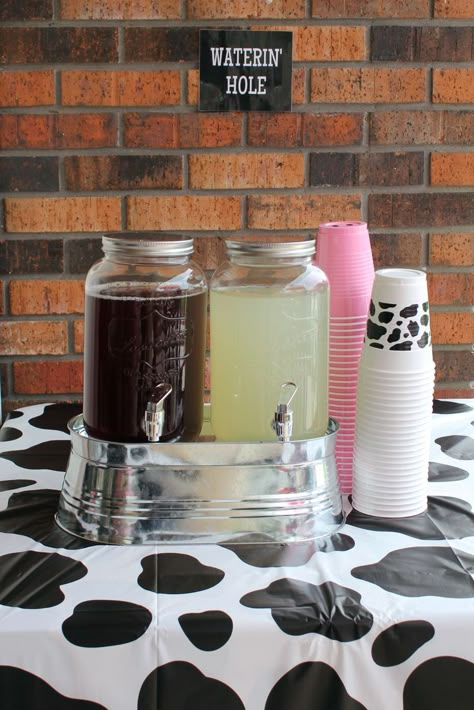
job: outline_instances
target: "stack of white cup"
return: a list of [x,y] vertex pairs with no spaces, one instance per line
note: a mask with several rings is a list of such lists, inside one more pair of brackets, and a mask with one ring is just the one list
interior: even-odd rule
[[316,261],[326,274],[330,285],[329,378],[329,415],[340,423],[335,452],[341,490],[349,494],[352,489],[353,455],[358,368],[367,322],[367,316],[374,276],[373,260],[368,230],[366,222],[332,222],[319,225],[318,231]]
[[426,276],[424,272],[406,269],[383,269],[376,271],[367,326],[367,332],[359,364],[359,371],[354,448],[353,503],[355,509],[368,515],[396,518],[419,514],[426,510],[430,439],[435,370],[431,344]]

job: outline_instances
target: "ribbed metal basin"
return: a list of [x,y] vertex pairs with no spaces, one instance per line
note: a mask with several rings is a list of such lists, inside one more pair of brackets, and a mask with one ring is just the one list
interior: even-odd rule
[[102,441],[88,436],[81,415],[70,420],[71,451],[56,518],[58,525],[71,534],[96,542],[120,544],[180,543],[185,542],[208,543],[244,539],[254,532],[264,536],[268,543],[308,540],[334,533],[345,522],[334,453],[338,424],[330,418],[326,435],[315,439],[286,442],[215,442],[127,444]]

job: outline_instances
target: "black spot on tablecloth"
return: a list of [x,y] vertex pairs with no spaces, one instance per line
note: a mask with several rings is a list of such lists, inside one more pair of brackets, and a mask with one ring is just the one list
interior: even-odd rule
[[428,480],[432,482],[446,482],[463,480],[469,476],[469,472],[464,469],[437,462],[430,462],[429,467]]
[[272,689],[265,704],[265,710],[366,710],[364,706],[348,694],[345,687],[336,671],[325,663],[319,662],[305,662],[296,666],[278,680]]
[[356,527],[381,532],[398,532],[418,539],[430,540],[456,539],[473,536],[474,515],[470,504],[462,499],[444,496],[428,496],[428,502],[427,511],[415,516],[404,518],[377,518],[352,510],[347,518],[347,523]]
[[1,710],[107,710],[105,707],[94,702],[67,697],[61,694],[39,677],[22,669],[10,666],[0,666],[0,674]]
[[58,430],[68,434],[69,432],[67,425],[68,421],[82,412],[82,404],[76,403],[56,403],[54,404],[46,405],[42,414],[31,419],[30,424],[36,428],[48,430]]
[[52,548],[79,549],[89,547],[96,544],[70,535],[59,528],[56,524],[54,518],[58,508],[60,492],[56,490],[42,489],[19,492],[11,495],[6,509],[0,512],[0,532],[27,536],[36,541]]
[[70,442],[66,440],[61,441],[55,440],[51,440],[30,447],[22,450],[11,450],[0,454],[0,457],[11,461],[21,468],[29,470],[45,469],[58,471],[64,474],[67,464],[70,452]]
[[390,592],[408,597],[432,596],[450,598],[474,598],[474,580],[463,567],[455,553],[448,547],[411,547],[390,552],[381,560],[373,564],[365,565],[354,568],[350,573],[355,577],[376,585]]
[[16,428],[4,425],[0,430],[0,442],[6,442],[16,440],[22,437],[22,432]]
[[451,435],[449,436],[445,436],[435,439],[435,443],[439,445],[444,454],[459,460],[474,460],[474,440],[472,437],[460,435]]
[[214,651],[225,645],[231,636],[233,628],[233,623],[231,617],[223,611],[217,610],[209,610],[203,612],[182,614],[178,620],[183,631],[191,643],[199,649],[205,651]]
[[350,536],[338,533],[320,539],[307,542],[295,542],[284,544],[275,543],[268,544],[265,537],[253,534],[239,538],[239,545],[231,542],[222,542],[221,546],[232,551],[240,560],[249,565],[262,568],[269,567],[289,567],[304,566],[316,552],[321,552],[325,553],[351,550],[354,545],[354,541]]
[[87,574],[87,568],[82,563],[55,553],[38,552],[29,550],[21,552],[10,553],[0,556],[0,578],[2,582],[0,589],[0,604],[7,606],[28,609],[40,609],[59,605],[65,598],[60,586],[79,580]]
[[333,640],[344,642],[353,641],[362,637],[370,630],[373,624],[373,615],[360,603],[361,595],[356,591],[331,582],[326,582],[318,586],[299,580],[285,578],[272,582],[268,587],[248,593],[240,599],[242,605],[255,609],[270,608],[274,620],[281,630],[290,635],[297,636],[309,633],[317,633]]
[[389,667],[401,664],[413,655],[416,651],[433,638],[435,630],[431,623],[423,620],[414,620],[397,623],[386,629],[378,635],[373,644],[372,649],[372,658],[377,665],[385,667]]
[[433,402],[433,413],[438,414],[454,414],[472,411],[474,408],[464,403],[460,402],[455,402],[447,400],[441,400],[435,398]]
[[36,481],[31,479],[9,479],[5,480],[0,480],[0,492],[3,492],[20,488],[26,487],[32,485],[36,483]]
[[138,701],[137,710],[190,710],[194,708],[209,710],[245,710],[243,703],[235,692],[223,682],[206,676],[192,664],[182,661],[177,661],[168,663],[157,668],[146,678],[140,690]]
[[104,647],[129,643],[138,639],[146,632],[152,620],[152,613],[144,607],[127,601],[107,600],[89,600],[79,604],[75,607],[72,615],[63,622],[62,629],[64,636],[70,643],[82,647]]
[[9,423],[12,420],[14,420],[22,417],[25,416],[23,411],[16,410],[11,412],[10,412],[6,415],[4,423],[5,424]]
[[138,584],[143,588],[157,593],[168,594],[185,594],[207,590],[217,585],[224,577],[224,572],[217,568],[203,564],[193,556],[187,554],[171,553],[161,553],[147,556],[142,559],[142,572],[138,578]]
[[415,668],[406,681],[403,692],[403,710],[420,710],[424,708],[431,710],[445,710],[450,707],[454,710],[472,710],[474,703],[473,697],[474,677],[474,664],[464,659],[448,656],[443,656],[429,659]]
[[234,544],[231,542],[222,542],[221,546],[232,551],[240,560],[251,566],[264,568],[267,567],[283,567],[302,566],[306,564],[316,552],[316,546],[315,541],[286,544],[273,543],[269,544],[265,541],[265,537],[254,534],[239,538],[239,544]]

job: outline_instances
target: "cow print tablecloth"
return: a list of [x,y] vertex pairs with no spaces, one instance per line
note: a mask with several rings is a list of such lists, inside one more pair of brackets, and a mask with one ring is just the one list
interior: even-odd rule
[[95,545],[72,538],[54,526],[54,517],[69,450],[66,421],[78,411],[71,405],[37,405],[13,412],[0,431],[0,710],[282,710],[473,710],[474,694],[474,400],[436,401],[434,405],[428,512],[405,520],[376,519],[351,512],[341,532],[316,543],[284,545],[115,546]]

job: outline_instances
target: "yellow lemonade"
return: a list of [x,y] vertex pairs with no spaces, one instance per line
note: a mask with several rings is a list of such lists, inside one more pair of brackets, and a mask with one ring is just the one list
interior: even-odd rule
[[236,289],[211,289],[210,299],[211,349],[211,418],[212,428],[218,440],[257,441],[276,441],[277,437],[272,427],[272,420],[278,404],[282,385],[289,381],[295,383],[298,389],[290,404],[293,410],[293,426],[292,439],[307,439],[325,434],[328,422],[328,290],[290,289],[286,290],[246,286]]

